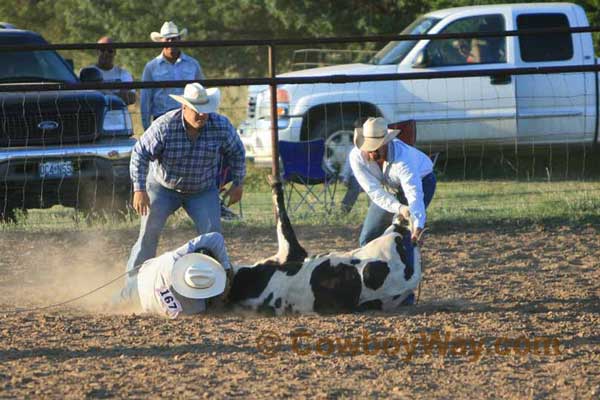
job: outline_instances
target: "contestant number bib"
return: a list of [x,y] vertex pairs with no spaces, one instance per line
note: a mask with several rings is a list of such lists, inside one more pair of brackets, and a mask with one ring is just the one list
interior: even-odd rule
[[156,289],[156,291],[161,301],[163,308],[167,313],[170,318],[175,318],[179,313],[183,311],[182,307],[173,294],[169,289],[170,288],[164,288]]

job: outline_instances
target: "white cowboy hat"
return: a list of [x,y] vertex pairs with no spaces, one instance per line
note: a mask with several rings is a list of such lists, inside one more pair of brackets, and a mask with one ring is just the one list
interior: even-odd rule
[[377,118],[371,117],[363,124],[362,128],[355,128],[354,137],[354,145],[362,151],[370,152],[376,150],[396,137],[401,130],[389,129],[388,130],[386,120],[380,117]]
[[183,28],[180,32],[176,24],[171,21],[166,21],[162,26],[160,32],[151,32],[150,36],[153,42],[160,42],[164,38],[183,37],[187,35],[187,28]]
[[217,296],[223,292],[225,288],[227,278],[225,270],[217,261],[210,257],[199,253],[192,253],[185,255],[176,261],[173,267],[172,274],[172,287],[176,292],[185,297],[193,299],[204,299]]
[[182,104],[194,109],[199,113],[210,113],[216,111],[219,105],[220,99],[220,90],[216,88],[205,89],[200,83],[190,83],[185,86],[183,96],[175,95],[170,95],[170,97]]

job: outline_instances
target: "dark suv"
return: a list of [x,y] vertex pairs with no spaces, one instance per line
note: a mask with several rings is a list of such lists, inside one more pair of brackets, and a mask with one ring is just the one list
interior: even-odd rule
[[[4,91],[8,86],[47,83],[76,83],[80,79],[74,74],[72,66],[54,51],[39,51],[2,52],[0,66],[0,123],[0,221],[14,218],[15,209],[45,208],[58,204],[78,208],[85,211],[125,209],[130,193],[130,182],[128,168],[131,150],[134,144],[131,117],[124,102],[114,95],[89,90],[73,91],[49,91],[27,92]],[[44,44],[48,43],[39,35],[29,31],[10,29],[0,29],[0,45],[29,44]],[[98,70],[85,68],[81,73],[81,81],[93,81],[102,80]]]

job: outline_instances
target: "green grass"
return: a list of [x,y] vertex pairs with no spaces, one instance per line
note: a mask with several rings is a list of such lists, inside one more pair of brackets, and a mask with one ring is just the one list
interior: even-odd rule
[[559,224],[572,225],[592,223],[600,224],[600,182],[565,181],[559,182],[480,181],[476,182],[464,181],[460,182],[441,182],[428,214],[431,224],[487,225],[496,224]]
[[[600,227],[600,181],[527,182],[509,181],[443,181],[438,183],[438,188],[428,213],[429,225],[436,228],[463,226],[487,226],[540,224],[573,225],[591,224]],[[48,231],[137,229],[140,221],[134,214],[125,219],[96,219],[88,222],[81,214],[69,208],[54,207],[47,210],[30,210],[27,215],[20,215],[17,224],[0,225],[0,231]],[[269,189],[266,180],[267,170],[250,168],[242,205],[244,220],[236,222],[224,222],[228,225],[273,226],[274,218]],[[290,216],[294,225],[343,225],[358,226],[362,222],[368,206],[366,195],[362,192],[351,214],[342,214],[337,207],[345,192],[344,185],[339,185],[335,200],[336,206],[328,210],[321,205],[316,206],[314,211],[304,205]],[[183,211],[179,210],[169,221],[170,228],[192,227],[192,223]],[[292,196],[292,202],[297,201],[297,196]],[[232,209],[239,212],[236,204]]]

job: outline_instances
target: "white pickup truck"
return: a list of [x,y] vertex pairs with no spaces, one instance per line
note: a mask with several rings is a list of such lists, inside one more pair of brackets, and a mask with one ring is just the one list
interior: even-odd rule
[[[353,124],[359,117],[381,115],[391,122],[416,119],[417,146],[428,151],[463,151],[467,148],[476,148],[501,146],[527,148],[564,143],[592,144],[598,142],[598,78],[595,72],[524,75],[501,75],[431,79],[416,79],[351,83],[286,84],[278,86],[279,139],[297,141],[322,137],[326,139],[327,158],[338,168],[352,145]],[[451,39],[395,41],[389,43],[376,54],[369,63],[342,65],[305,70],[278,75],[284,77],[392,74],[531,67],[596,65],[591,33],[557,33],[469,39]],[[419,18],[403,30],[401,34],[470,33],[552,28],[588,27],[585,11],[577,5],[566,3],[535,3],[461,7],[434,11]],[[251,86],[249,90],[248,115],[238,130],[246,149],[247,156],[257,162],[269,162],[271,156],[269,91],[267,86]]]

